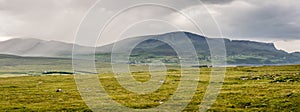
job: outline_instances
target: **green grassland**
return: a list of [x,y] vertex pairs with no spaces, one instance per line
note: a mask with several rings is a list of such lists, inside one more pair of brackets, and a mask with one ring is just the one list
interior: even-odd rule
[[[246,67],[229,67],[227,70],[223,86],[217,99],[209,111],[300,111],[300,65],[290,65],[292,66]],[[83,101],[77,89],[73,75],[56,75],[52,76],[46,75],[30,75],[32,76],[20,77],[6,77],[0,78],[0,111],[91,111]],[[112,72],[100,72],[99,79],[107,92],[115,101],[125,106],[138,109],[151,108],[158,106],[160,101],[164,102],[169,98],[176,89],[180,80],[180,70],[175,67],[170,67],[167,72],[168,75],[166,80],[162,86],[156,91],[150,94],[142,95],[128,91],[121,86],[113,76]],[[67,66],[70,61],[58,61],[61,62],[65,62],[66,65],[63,64],[39,66],[33,65],[19,65],[1,66],[0,73],[5,74],[21,74],[26,73],[29,71],[21,68],[31,68],[31,74],[38,74],[44,70],[48,70],[67,71],[71,70],[71,66]],[[200,79],[196,93],[191,101],[184,111],[198,111],[201,102],[209,82],[211,68],[201,68],[199,75]],[[131,73],[135,79],[142,82],[149,80],[149,72],[136,71]],[[57,88],[61,88],[63,92],[56,92]],[[140,67],[133,66],[132,65],[132,69]]]
[[71,59],[59,58],[55,58],[35,57],[22,57],[10,55],[1,55],[0,53],[0,77],[5,75],[6,76],[17,75],[15,76],[22,75],[27,75],[31,76],[40,75],[45,71],[59,71],[72,72],[72,61]]

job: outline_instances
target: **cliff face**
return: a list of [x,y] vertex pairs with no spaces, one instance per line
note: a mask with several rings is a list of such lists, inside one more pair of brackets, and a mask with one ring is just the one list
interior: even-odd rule
[[235,44],[239,46],[248,47],[254,49],[266,50],[273,51],[278,50],[274,47],[276,46],[272,43],[264,43],[251,41],[239,40],[233,40],[229,43],[226,44],[229,45],[233,45]]

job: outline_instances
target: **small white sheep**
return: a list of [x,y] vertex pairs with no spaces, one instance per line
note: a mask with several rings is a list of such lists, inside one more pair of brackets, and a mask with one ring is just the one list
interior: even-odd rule
[[56,92],[62,92],[62,89],[57,89]]

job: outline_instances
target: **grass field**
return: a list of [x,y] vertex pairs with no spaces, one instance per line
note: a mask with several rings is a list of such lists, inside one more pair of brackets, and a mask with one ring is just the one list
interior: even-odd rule
[[[228,67],[223,87],[216,101],[209,111],[300,111],[300,65],[296,65],[292,66],[255,67]],[[77,89],[73,75],[64,75],[46,76],[36,75],[34,76],[0,78],[0,111],[90,111],[83,101]],[[179,70],[171,69],[167,71],[168,77],[164,84],[159,90],[147,95],[141,95],[128,91],[121,87],[110,73],[100,74],[99,78],[105,89],[114,100],[128,107],[141,109],[144,108],[151,108],[159,105],[159,101],[164,101],[168,99],[176,89],[180,77]],[[199,107],[208,84],[210,69],[208,68],[201,68],[200,79],[196,93],[190,103],[185,109],[185,111],[198,111]],[[138,81],[145,81],[149,80],[149,76],[147,72],[134,72],[133,75]],[[61,88],[63,92],[56,92],[57,88]]]

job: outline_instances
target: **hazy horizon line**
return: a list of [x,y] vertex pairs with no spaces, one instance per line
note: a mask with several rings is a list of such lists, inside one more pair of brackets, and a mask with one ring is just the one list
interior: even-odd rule
[[[32,39],[39,40],[47,42],[51,42],[51,41],[64,43],[67,44],[73,44],[85,47],[95,47],[93,46],[88,46],[77,44],[76,43],[74,39],[72,42],[68,42],[60,40],[45,39],[30,37],[10,37],[12,38],[8,38],[1,40],[0,41],[0,42],[11,41],[9,40],[20,39]],[[158,34],[150,34],[135,36],[129,37],[123,38],[125,39],[120,39],[120,40],[105,44],[95,46],[97,47],[101,47],[115,43],[121,41],[128,39],[134,38],[138,38],[147,36],[151,36],[162,35],[166,34],[179,32],[195,34],[195,35],[202,36],[206,38],[210,38],[211,37],[204,36],[193,32],[181,31],[172,31],[174,32],[169,32]],[[269,44],[273,44],[276,49],[278,50],[282,50],[288,53],[291,53],[300,52],[300,51],[289,51],[282,49],[281,49],[276,46],[276,42],[272,42],[256,40],[254,39],[255,40],[247,39],[232,39],[228,37],[224,37],[222,38],[221,36],[221,39],[227,39],[233,41],[245,41],[256,42]]]

